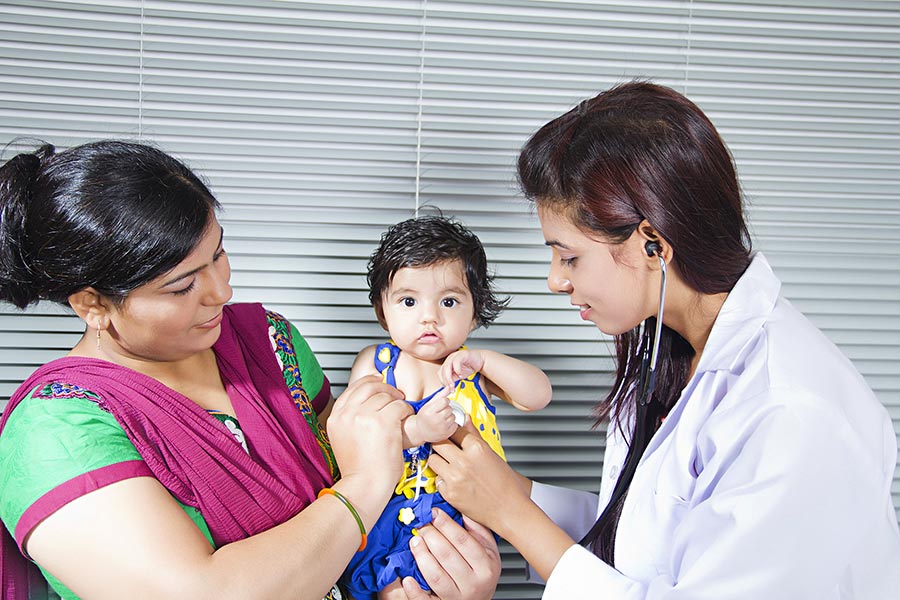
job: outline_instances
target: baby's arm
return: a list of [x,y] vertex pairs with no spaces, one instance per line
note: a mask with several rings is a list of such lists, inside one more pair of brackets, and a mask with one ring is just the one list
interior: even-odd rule
[[348,385],[365,376],[370,375],[379,375],[374,363],[374,359],[377,346],[373,345],[363,348],[357,355],[351,368]]
[[543,371],[528,363],[494,351],[465,349],[453,353],[446,358],[441,368],[440,379],[445,386],[450,387],[458,380],[469,376],[476,371],[481,373],[487,384],[487,392],[499,397],[520,410],[529,411],[541,409],[549,403],[552,395],[552,389],[549,379]]
[[[446,392],[440,392],[423,406],[418,413],[410,416],[402,421],[403,441],[404,448],[411,448],[421,445],[426,442],[435,442],[444,440],[457,430]],[[373,345],[365,348],[359,352],[352,366],[349,381],[351,383],[366,375],[379,374],[374,365],[374,358],[377,346]]]

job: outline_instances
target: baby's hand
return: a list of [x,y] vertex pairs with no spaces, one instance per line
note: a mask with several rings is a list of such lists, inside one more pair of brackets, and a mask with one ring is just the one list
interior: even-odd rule
[[457,427],[447,394],[442,392],[432,398],[420,408],[415,416],[418,429],[426,442],[436,442],[445,440],[456,431]]
[[442,384],[449,389],[453,388],[457,381],[464,379],[470,376],[474,373],[482,370],[485,362],[483,353],[477,350],[470,350],[466,349],[457,351],[447,356],[442,365],[439,373],[439,377]]

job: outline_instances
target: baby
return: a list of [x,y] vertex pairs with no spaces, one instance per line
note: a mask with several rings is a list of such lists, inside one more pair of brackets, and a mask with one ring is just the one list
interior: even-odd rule
[[536,410],[548,405],[552,392],[549,380],[539,368],[495,351],[465,348],[464,343],[475,327],[488,326],[508,303],[495,297],[481,240],[458,222],[442,217],[422,217],[402,222],[386,230],[368,265],[369,297],[381,326],[390,334],[390,341],[362,349],[351,370],[350,382],[369,374],[380,374],[386,382],[399,388],[417,413],[403,421],[405,472],[383,514],[368,536],[367,547],[353,558],[342,580],[356,600],[375,599],[377,592],[398,578],[413,576],[425,590],[429,589],[415,564],[408,544],[419,528],[429,524],[433,507],[439,507],[460,523],[462,515],[447,503],[436,488],[434,474],[427,466],[431,443],[447,439],[468,416],[497,455],[505,458],[490,397],[497,397],[524,411]]

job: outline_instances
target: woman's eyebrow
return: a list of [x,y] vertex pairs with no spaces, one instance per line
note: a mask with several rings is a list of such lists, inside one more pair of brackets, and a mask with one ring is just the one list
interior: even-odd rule
[[[170,285],[186,278],[194,274],[207,267],[209,265],[204,263],[204,265],[182,274],[177,276],[161,285],[160,288],[166,287]],[[220,238],[217,246],[216,253],[218,250],[222,245],[224,237],[224,228],[220,226]]]

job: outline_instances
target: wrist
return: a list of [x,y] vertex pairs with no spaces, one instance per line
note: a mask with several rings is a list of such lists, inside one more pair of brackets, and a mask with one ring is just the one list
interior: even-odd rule
[[404,448],[412,448],[422,445],[426,441],[423,436],[420,425],[419,420],[417,415],[411,415],[402,422],[402,427],[404,438]]
[[373,477],[360,474],[347,476],[334,483],[331,488],[345,498],[355,509],[366,531],[370,531],[381,514],[393,492],[396,482],[381,478],[377,479]]

